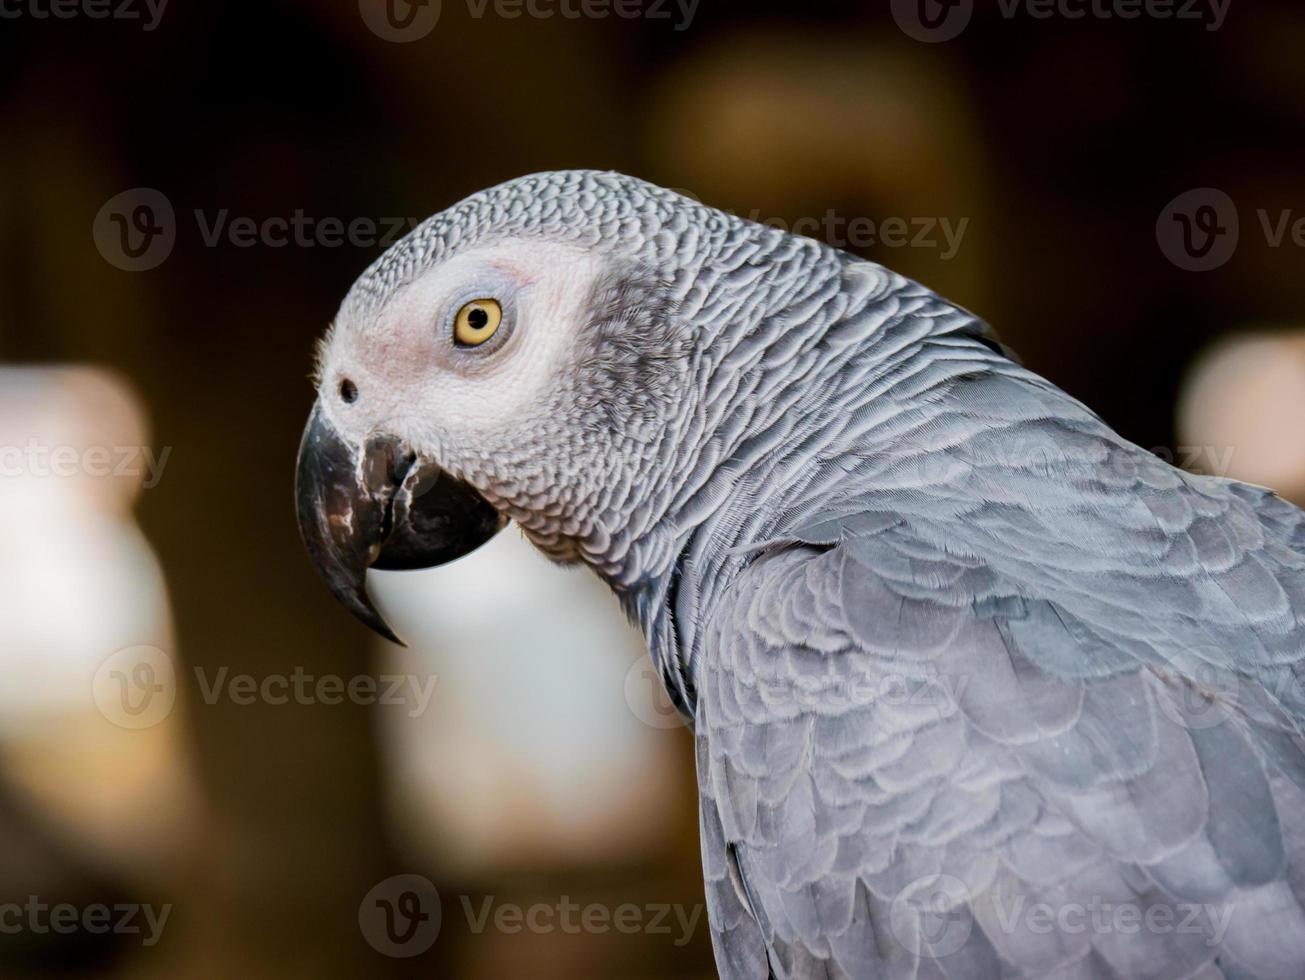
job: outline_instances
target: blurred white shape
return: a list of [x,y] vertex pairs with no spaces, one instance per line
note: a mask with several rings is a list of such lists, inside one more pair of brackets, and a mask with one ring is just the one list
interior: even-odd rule
[[1305,500],[1305,356],[1305,332],[1278,332],[1239,335],[1224,341],[1202,356],[1190,374],[1179,401],[1178,422],[1181,445],[1201,450],[1206,469],[1217,469],[1217,475],[1232,477],[1274,489],[1298,502]]
[[650,854],[666,844],[668,800],[680,789],[692,789],[692,777],[675,763],[686,737],[678,725],[674,733],[643,723],[627,703],[624,686],[633,661],[647,657],[641,637],[626,621],[611,593],[588,571],[560,568],[544,559],[511,527],[476,552],[442,568],[416,572],[373,572],[369,583],[379,607],[410,649],[385,644],[386,671],[414,676],[419,684],[435,675],[435,695],[424,713],[407,706],[382,709],[396,820],[403,834],[437,860],[467,872],[564,862],[586,864]]
[[130,512],[142,485],[158,475],[145,461],[160,457],[147,443],[146,423],[132,393],[111,374],[88,368],[12,368],[0,370],[0,541],[0,724],[0,761],[6,775],[42,804],[46,813],[111,861],[130,862],[138,872],[169,857],[194,796],[192,779],[183,757],[185,744],[175,713],[145,731],[128,731],[110,722],[96,706],[93,682],[102,664],[120,650],[146,643],[170,650],[174,642],[162,570]]

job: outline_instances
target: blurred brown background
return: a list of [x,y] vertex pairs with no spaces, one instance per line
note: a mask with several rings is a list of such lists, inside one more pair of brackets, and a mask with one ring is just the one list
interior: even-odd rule
[[[420,640],[406,660],[380,647],[330,599],[300,549],[291,504],[292,465],[308,405],[311,348],[349,285],[400,221],[420,219],[483,187],[533,170],[611,167],[686,191],[712,205],[826,238],[926,282],[987,318],[1030,365],[1089,403],[1129,438],[1195,466],[1269,482],[1305,500],[1305,242],[1292,231],[1305,214],[1305,10],[1290,0],[1232,0],[1219,21],[1206,1],[1198,19],[1047,16],[983,3],[955,39],[929,44],[910,35],[911,3],[622,2],[620,17],[599,0],[515,3],[267,0],[255,5],[78,0],[52,18],[49,0],[0,0],[0,445],[13,450],[0,492],[0,975],[152,977],[558,976],[714,976],[702,920],[690,738],[643,695],[636,650],[582,584],[564,587],[516,552],[496,553],[485,615],[459,622],[438,578],[393,586]],[[427,712],[362,702],[203,696],[220,672],[254,678],[398,676],[439,681]],[[422,898],[398,874],[425,877],[441,895],[439,938],[415,956],[389,956],[366,918],[376,887]],[[93,905],[171,908],[154,944],[126,929],[42,929],[31,900],[84,912]],[[162,678],[172,663],[175,704],[149,725],[124,728],[100,695]],[[85,447],[150,447],[158,466],[116,479],[88,464]],[[76,446],[78,464],[62,477],[32,463],[37,447]],[[543,642],[525,609],[576,620]],[[475,623],[499,617],[518,625],[480,635]],[[1187,255],[1173,252],[1185,220],[1193,230]],[[143,644],[168,660],[120,658]],[[550,909],[514,929],[513,913]]]

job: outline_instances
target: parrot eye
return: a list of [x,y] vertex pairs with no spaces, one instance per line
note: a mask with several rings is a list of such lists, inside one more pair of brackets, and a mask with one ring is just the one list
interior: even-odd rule
[[358,390],[354,382],[347,378],[341,380],[339,387],[340,396],[343,401],[348,404],[355,402],[358,396]]
[[454,326],[454,338],[456,346],[465,347],[478,347],[490,339],[498,329],[502,320],[502,308],[495,299],[483,298],[466,303],[459,310],[456,316]]

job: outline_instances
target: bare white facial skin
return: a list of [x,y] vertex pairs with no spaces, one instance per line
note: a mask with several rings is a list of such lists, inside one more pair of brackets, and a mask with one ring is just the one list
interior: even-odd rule
[[[321,402],[330,421],[345,439],[360,446],[372,434],[393,434],[458,477],[478,460],[519,453],[558,378],[559,368],[573,352],[577,334],[592,315],[586,308],[605,264],[592,253],[567,245],[532,241],[513,241],[461,252],[398,291],[371,323],[338,322],[324,352],[321,369]],[[477,348],[459,347],[454,341],[453,320],[464,303],[491,298],[502,306],[503,320],[493,337]],[[358,393],[351,404],[342,397],[341,385],[347,378]]]

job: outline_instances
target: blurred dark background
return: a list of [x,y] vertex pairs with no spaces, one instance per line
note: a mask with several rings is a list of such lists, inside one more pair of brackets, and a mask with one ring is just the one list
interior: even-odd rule
[[[0,924],[0,974],[158,977],[551,976],[714,976],[706,928],[653,930],[473,927],[482,903],[693,908],[701,903],[691,746],[683,730],[643,724],[627,766],[595,770],[567,799],[616,809],[601,861],[538,831],[532,789],[472,857],[455,824],[464,784],[431,763],[426,794],[395,790],[410,753],[376,704],[206,703],[192,673],[369,676],[390,657],[333,602],[301,552],[291,504],[292,461],[310,402],[311,347],[396,220],[421,219],[478,189],[534,170],[613,168],[686,191],[711,205],[824,236],[926,283],[985,317],[1027,363],[1094,407],[1129,439],[1164,452],[1203,445],[1232,472],[1271,479],[1300,500],[1305,476],[1297,403],[1305,409],[1305,250],[1289,229],[1305,215],[1305,9],[1291,0],[1232,0],[1217,30],[1208,3],[1200,20],[1012,15],[984,2],[955,39],[927,44],[902,29],[903,4],[751,2],[629,7],[644,16],[514,17],[491,1],[446,0],[425,37],[391,40],[380,2],[169,3],[158,17],[139,0],[110,17],[41,17],[50,0],[0,0],[0,431],[0,442],[21,447],[64,419],[71,444],[171,448],[156,484],[57,509],[46,483],[0,495],[6,522],[30,533],[0,546],[0,619],[32,625],[0,630],[0,722],[0,890],[0,902],[172,906],[157,944],[122,930],[52,933]],[[182,679],[166,724],[130,730],[82,712],[90,687],[33,710],[32,661],[77,614],[91,623],[67,676],[135,642],[166,650]],[[443,896],[440,938],[418,956],[384,956],[359,922],[364,897],[398,873],[426,876]],[[103,559],[107,611],[149,591],[156,610],[104,639],[81,597],[74,510],[140,529],[146,559]],[[174,212],[167,257],[142,272],[104,236],[117,195],[146,187]],[[1171,203],[1190,191],[1194,227],[1224,229],[1214,256],[1174,255]],[[303,245],[264,228],[245,243],[230,222],[296,218],[307,227]],[[408,830],[439,809],[454,828],[417,844]],[[629,715],[620,680],[635,654],[621,649],[615,683],[597,691]],[[619,816],[619,799],[652,787],[638,820]],[[907,243],[880,241],[895,217],[911,228]],[[392,0],[391,22],[432,12]],[[143,199],[137,192],[116,213],[131,223]],[[434,714],[459,693],[437,694]]]

